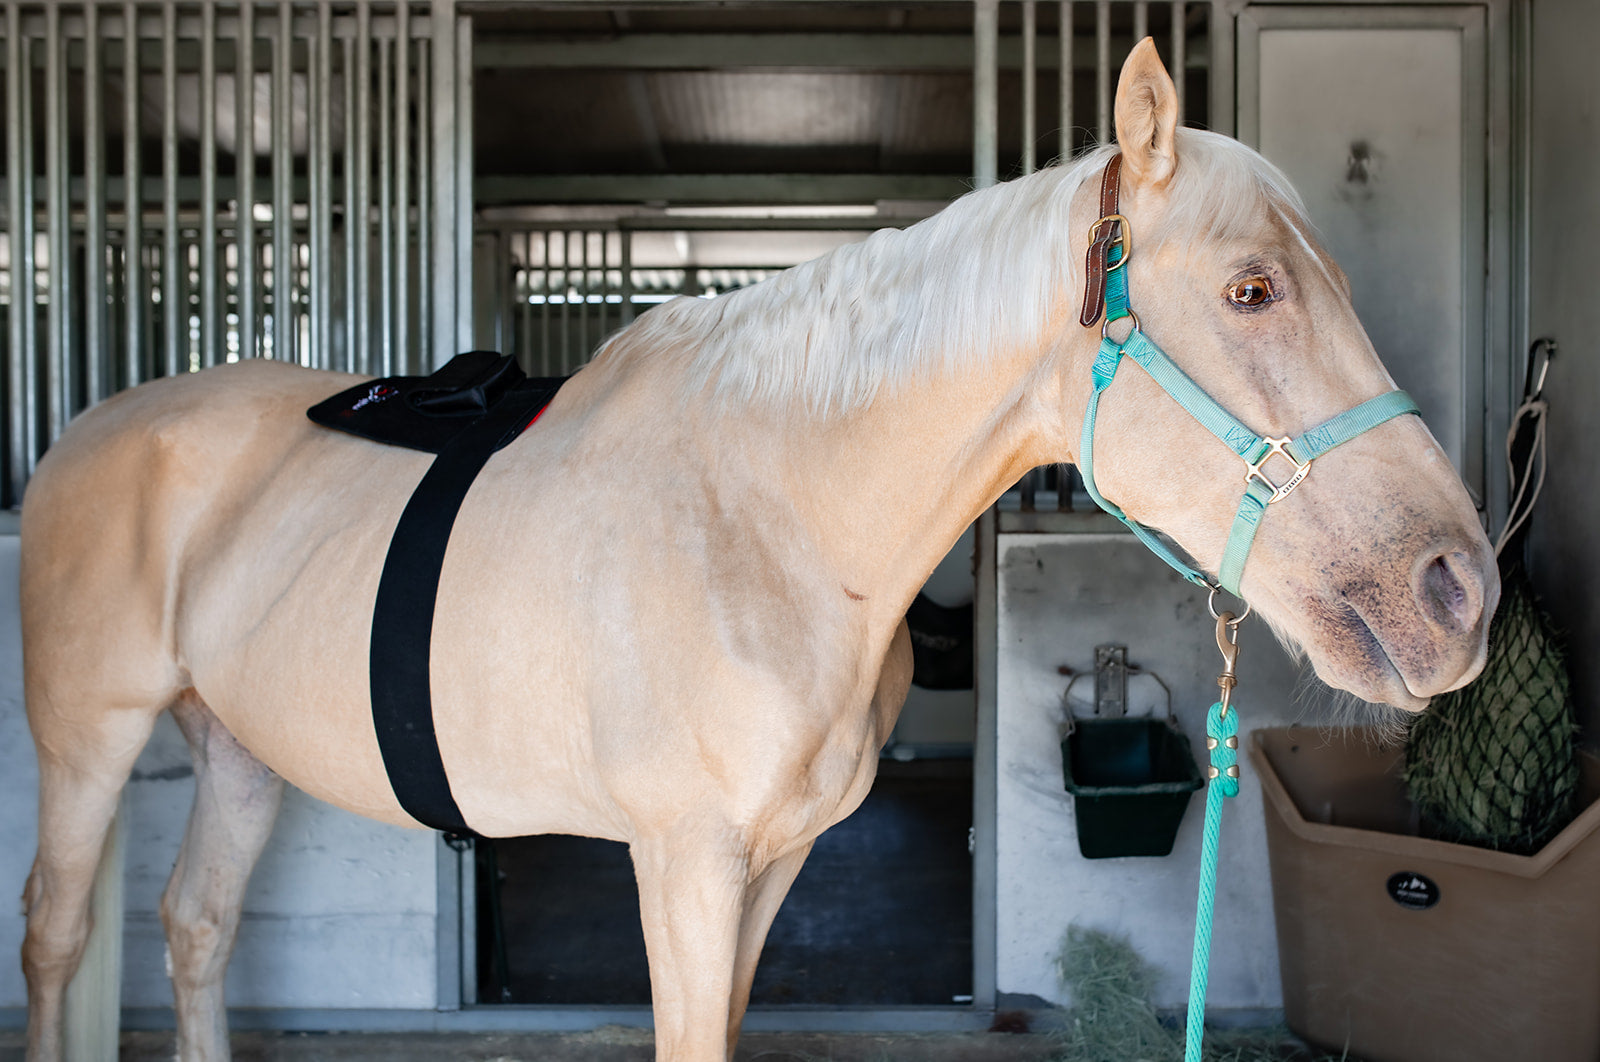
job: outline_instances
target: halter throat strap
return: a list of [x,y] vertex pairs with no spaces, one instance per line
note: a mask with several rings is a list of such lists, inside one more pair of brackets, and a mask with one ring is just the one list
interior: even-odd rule
[[[1309,476],[1313,461],[1339,445],[1400,415],[1421,413],[1406,392],[1395,390],[1376,396],[1295,437],[1260,436],[1236,418],[1189,377],[1142,330],[1129,304],[1127,265],[1132,249],[1129,221],[1118,212],[1121,153],[1109,159],[1102,180],[1099,217],[1091,229],[1084,308],[1079,321],[1088,328],[1104,315],[1101,344],[1092,370],[1094,387],[1086,408],[1080,448],[1079,469],[1090,497],[1103,509],[1120,520],[1161,559],[1191,583],[1214,590],[1223,589],[1238,597],[1244,566],[1266,507],[1287,497]],[[1093,437],[1100,395],[1110,386],[1124,359],[1131,359],[1143,368],[1166,392],[1243,461],[1245,487],[1215,579],[1180,558],[1155,532],[1129,517],[1098,491],[1093,470]],[[1277,483],[1264,467],[1275,454],[1294,464],[1294,472]],[[1109,336],[1109,325],[1125,317],[1133,323],[1127,338],[1119,342]]]

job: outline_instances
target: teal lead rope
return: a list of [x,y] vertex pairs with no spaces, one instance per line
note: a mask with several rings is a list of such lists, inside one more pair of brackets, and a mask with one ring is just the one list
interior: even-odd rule
[[1211,762],[1207,795],[1186,1034],[1185,1062],[1201,1062],[1210,946],[1212,934],[1221,814],[1225,801],[1239,792],[1239,771],[1237,760],[1239,724],[1237,710],[1231,707],[1231,694],[1236,683],[1235,670],[1238,652],[1237,629],[1242,618],[1225,611],[1217,619],[1217,641],[1224,658],[1224,669],[1218,681],[1223,696],[1209,708],[1206,727]]

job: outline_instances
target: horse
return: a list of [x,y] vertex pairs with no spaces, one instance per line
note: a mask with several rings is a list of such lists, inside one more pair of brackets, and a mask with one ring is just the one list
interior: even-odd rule
[[[486,837],[558,832],[626,841],[636,870],[660,1062],[708,1062],[732,1056],[766,931],[817,836],[863,801],[911,678],[907,605],[965,527],[1031,467],[1077,459],[1099,335],[1075,321],[1086,283],[1083,234],[1097,222],[1094,181],[1115,148],[1105,145],[1077,160],[965,196],[925,222],[879,233],[737,293],[665,303],[611,337],[532,426],[487,462],[461,508],[442,567],[431,641],[433,714],[440,753],[465,822]],[[174,715],[195,757],[196,802],[161,910],[169,942],[180,1059],[229,1058],[222,985],[247,878],[271,828],[286,780],[325,801],[380,821],[415,827],[393,792],[376,742],[367,675],[369,625],[387,542],[429,456],[327,431],[307,421],[306,407],[360,379],[254,359],[134,387],[80,416],[42,459],[23,504],[21,582],[27,712],[40,763],[39,848],[25,889],[29,1060],[60,1059],[62,995],[86,942],[90,883],[120,792],[159,712]],[[1126,267],[1144,332],[1161,338],[1189,376],[1247,423],[1289,435],[1394,387],[1352,310],[1347,282],[1317,241],[1286,178],[1253,151],[1220,135],[1179,127],[1175,88],[1147,38],[1127,58],[1114,99],[1122,214],[1141,243]],[[1399,416],[1332,451],[1262,521],[1239,591],[1330,685],[1412,711],[1478,673],[1498,589],[1492,552],[1457,472],[1418,416]],[[1130,367],[1102,397],[1095,440],[1097,486],[1132,518],[1168,534],[1208,571],[1217,570],[1242,485],[1238,459],[1144,374]]]

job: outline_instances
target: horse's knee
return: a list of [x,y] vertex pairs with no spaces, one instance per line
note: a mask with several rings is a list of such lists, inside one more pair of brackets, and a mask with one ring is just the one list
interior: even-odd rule
[[23,896],[27,920],[22,952],[23,972],[30,983],[69,980],[82,957],[92,926],[92,918],[87,909],[61,910],[44,888],[40,872],[36,869],[29,877]]

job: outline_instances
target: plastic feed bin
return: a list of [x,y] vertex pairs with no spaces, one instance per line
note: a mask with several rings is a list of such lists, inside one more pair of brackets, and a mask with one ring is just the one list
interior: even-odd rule
[[1204,784],[1185,735],[1161,718],[1075,719],[1073,729],[1061,744],[1065,786],[1074,798],[1080,854],[1089,859],[1134,856],[1168,856],[1192,794]]
[[1600,1057],[1600,799],[1600,759],[1583,756],[1582,813],[1538,852],[1526,857],[1416,836],[1399,769],[1402,750],[1382,750],[1367,731],[1268,727],[1254,732],[1246,748],[1263,790],[1285,1011],[1288,1026],[1311,1043],[1375,1062],[1596,1062]]

